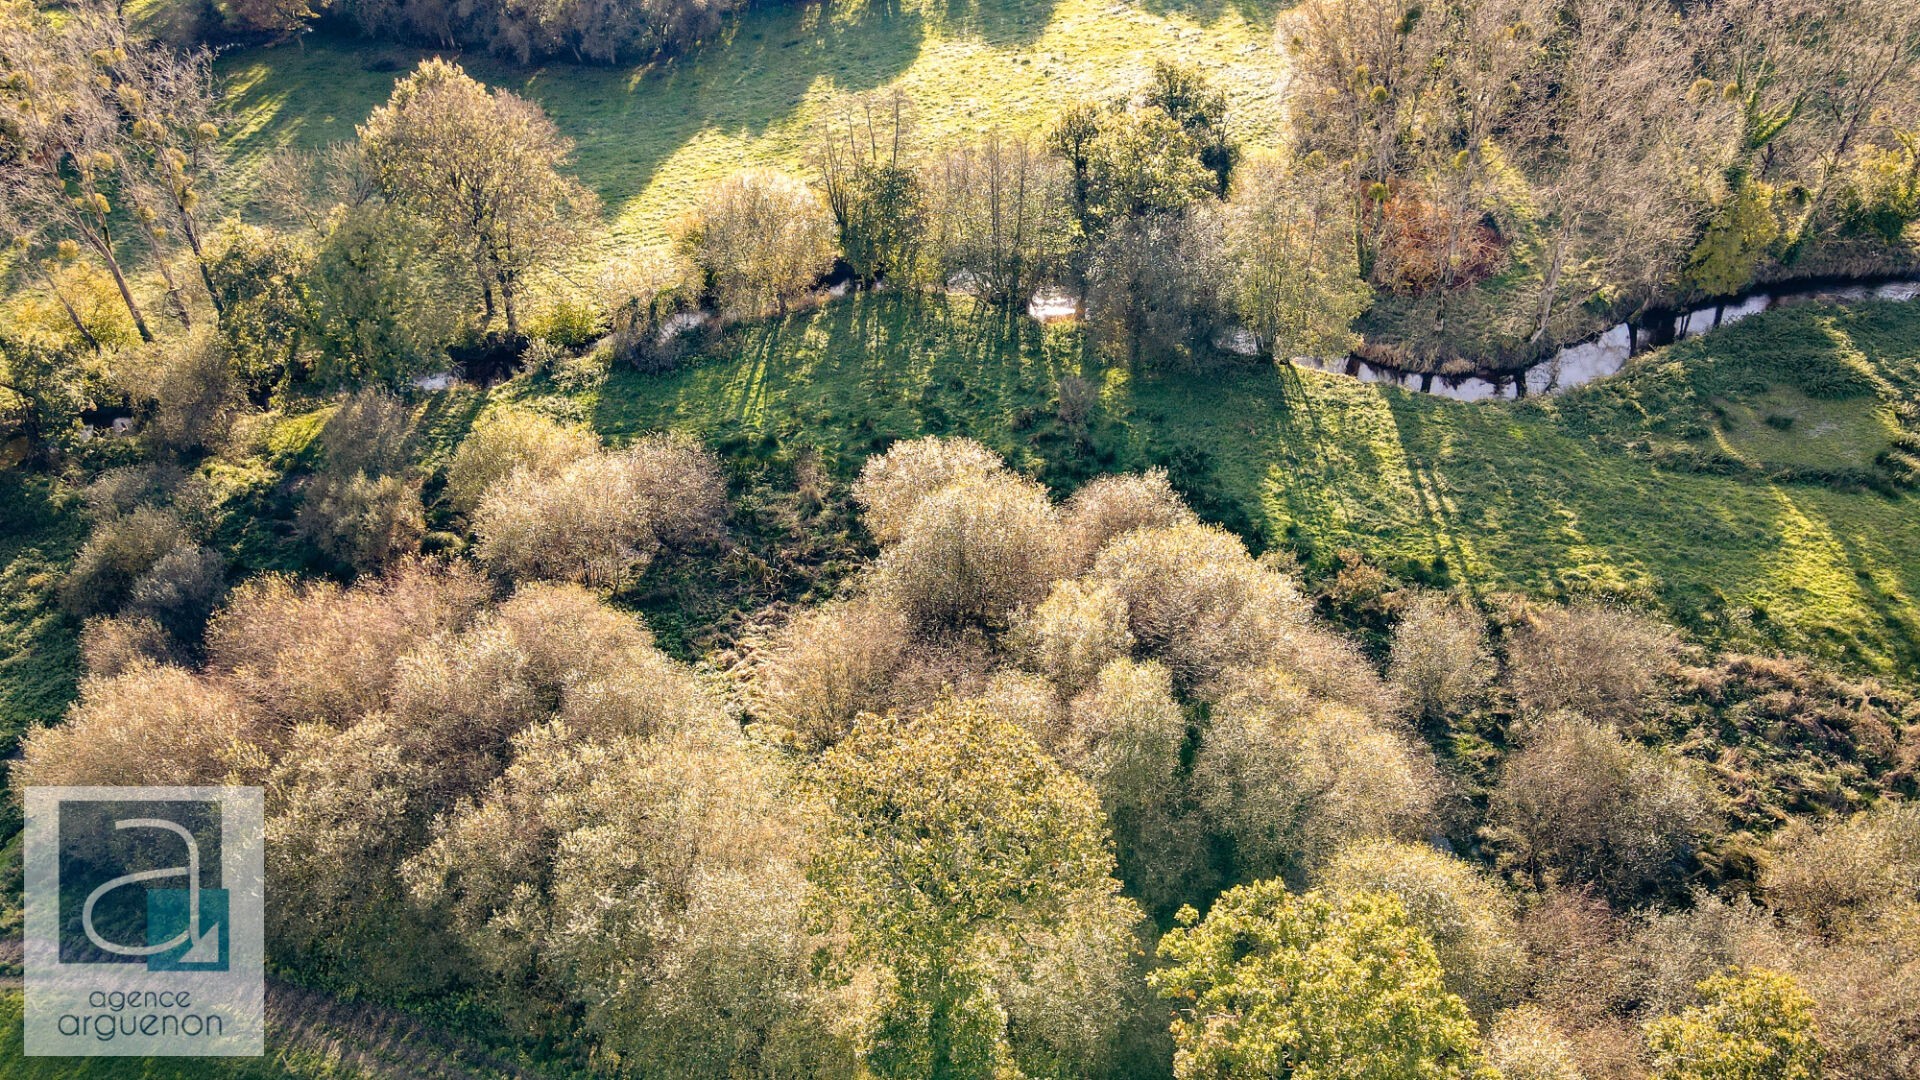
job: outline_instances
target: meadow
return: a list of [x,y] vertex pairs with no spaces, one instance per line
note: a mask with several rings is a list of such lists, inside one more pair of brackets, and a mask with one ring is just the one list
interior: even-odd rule
[[[1807,650],[1884,674],[1911,673],[1920,657],[1920,497],[1885,484],[1870,466],[1901,432],[1896,412],[1920,396],[1920,308],[1888,304],[1783,310],[1637,359],[1624,374],[1558,398],[1511,403],[1459,403],[1319,372],[1224,360],[1202,370],[1132,371],[1091,357],[1075,331],[1004,320],[966,306],[865,297],[745,330],[666,377],[620,372],[588,403],[594,426],[614,440],[665,427],[696,432],[726,449],[817,447],[847,474],[893,439],[930,433],[972,435],[1063,492],[1094,473],[1162,466],[1203,514],[1242,533],[1256,548],[1284,546],[1322,574],[1349,548],[1409,581],[1455,582],[1482,596],[1508,589],[1552,596],[1611,596],[1655,606],[1707,641]],[[1076,375],[1096,385],[1101,402],[1081,433],[1058,419],[1058,380]]]
[[[638,67],[557,65],[512,67],[476,51],[457,58],[477,78],[536,100],[577,145],[576,172],[605,202],[612,252],[662,242],[675,218],[706,188],[742,166],[773,166],[804,175],[806,147],[823,108],[837,94],[899,89],[917,103],[912,118],[921,139],[931,145],[996,130],[1039,137],[1061,107],[1081,99],[1131,95],[1142,88],[1154,59],[1175,56],[1204,70],[1229,97],[1234,122],[1253,146],[1269,142],[1279,128],[1284,60],[1272,45],[1276,0],[1151,0],[1136,4],[1103,0],[854,0],[756,10],[691,55]],[[228,134],[243,190],[261,156],[278,148],[309,150],[354,137],[354,126],[387,97],[395,80],[430,52],[317,33],[297,43],[229,52],[218,63],[235,119]]]

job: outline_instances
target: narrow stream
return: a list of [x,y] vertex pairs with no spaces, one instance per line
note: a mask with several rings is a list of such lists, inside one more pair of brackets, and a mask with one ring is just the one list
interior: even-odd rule
[[1321,370],[1348,374],[1369,382],[1388,383],[1457,400],[1474,401],[1554,394],[1619,372],[1630,357],[1655,347],[1699,335],[1774,308],[1809,302],[1845,304],[1869,300],[1910,301],[1920,295],[1920,280],[1903,280],[1879,284],[1788,288],[1759,293],[1666,316],[1656,323],[1621,323],[1584,342],[1563,347],[1553,357],[1519,373],[1505,377],[1447,376],[1408,372],[1352,358],[1333,360],[1301,358],[1295,362]]
[[[1656,321],[1623,322],[1588,340],[1561,348],[1554,356],[1521,372],[1499,376],[1463,375],[1456,376],[1411,372],[1350,357],[1331,359],[1300,357],[1295,363],[1323,371],[1349,375],[1368,382],[1387,383],[1460,401],[1478,401],[1553,394],[1617,373],[1633,355],[1738,322],[1760,312],[1797,303],[1817,302],[1843,304],[1869,300],[1910,301],[1920,295],[1920,278],[1875,284],[1813,285],[1775,289],[1663,316]],[[1071,320],[1081,316],[1078,298],[1066,290],[1051,286],[1034,294],[1027,313],[1042,324]],[[1258,340],[1248,331],[1240,328],[1221,335],[1214,343],[1217,348],[1247,357],[1261,354]]]

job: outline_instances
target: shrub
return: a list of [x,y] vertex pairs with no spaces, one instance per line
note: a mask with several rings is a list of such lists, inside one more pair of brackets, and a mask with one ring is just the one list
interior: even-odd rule
[[1086,567],[1108,542],[1137,528],[1166,528],[1199,523],[1172,487],[1164,470],[1156,469],[1141,474],[1098,477],[1081,488],[1064,504],[1062,512],[1070,542],[1077,556],[1076,567]]
[[1536,1006],[1527,1005],[1503,1011],[1495,1018],[1487,1039],[1489,1061],[1505,1080],[1583,1080],[1574,1049],[1566,1036],[1559,1031],[1550,1014]]
[[834,252],[834,222],[817,196],[803,183],[779,172],[747,169],[711,188],[696,211],[678,224],[678,241],[687,258],[700,268],[723,309],[742,317],[784,312],[792,301],[805,294],[831,266]]
[[1384,715],[1391,704],[1370,668],[1348,644],[1312,625],[1307,605],[1292,581],[1250,559],[1239,539],[1215,527],[1187,522],[1166,527],[1137,528],[1118,537],[1101,550],[1087,576],[1090,583],[1107,583],[1128,605],[1129,627],[1139,647],[1166,663],[1180,687],[1214,697],[1213,683],[1229,668],[1244,665],[1274,665],[1292,674],[1312,693],[1338,700],[1372,714]]
[[1588,604],[1542,610],[1515,632],[1510,645],[1508,676],[1520,705],[1538,715],[1565,710],[1605,723],[1623,723],[1641,716],[1672,666],[1680,643],[1674,631],[1646,617],[1612,605]]
[[1895,900],[1920,901],[1920,805],[1884,803],[1874,809],[1822,824],[1798,820],[1773,837],[1761,878],[1762,886],[1783,912],[1824,931],[1837,930],[1879,913]]
[[1155,808],[1174,794],[1182,746],[1186,738],[1186,715],[1175,700],[1170,676],[1160,664],[1119,658],[1103,667],[1090,687],[1069,705],[1070,726],[1062,757],[1094,788],[1110,816],[1122,811]]
[[1604,726],[1574,717],[1548,721],[1530,744],[1508,758],[1489,801],[1489,841],[1498,848],[1501,865],[1527,873],[1537,884],[1555,879],[1591,883],[1613,900],[1626,901],[1681,882],[1702,842],[1712,834],[1718,822],[1711,794],[1682,762],[1627,741]]
[[1416,716],[1432,719],[1458,715],[1472,707],[1486,690],[1493,677],[1492,659],[1487,648],[1484,621],[1470,608],[1453,599],[1429,593],[1418,597],[1403,613],[1392,643],[1389,678]]
[[726,488],[718,455],[693,438],[676,432],[644,436],[622,452],[623,467],[629,471],[637,494],[651,506],[651,526],[662,544],[682,545],[718,535],[727,511]]
[[420,504],[416,482],[408,475],[413,416],[403,402],[389,393],[378,389],[360,391],[344,399],[318,434],[322,465],[307,483],[297,523],[302,534],[326,556],[355,571],[378,571],[417,551],[424,532],[424,511]]
[[1462,998],[1480,1016],[1487,1016],[1514,997],[1524,962],[1515,927],[1516,901],[1501,884],[1482,876],[1470,864],[1444,854],[1427,845],[1368,839],[1339,850],[1317,881],[1330,894],[1345,896],[1366,892],[1395,896],[1407,911],[1409,920],[1429,937],[1443,969],[1447,987]]
[[555,477],[570,464],[600,450],[599,440],[590,430],[561,424],[531,410],[504,404],[489,411],[463,439],[448,466],[444,496],[456,510],[472,514],[488,488],[522,467],[541,477]]
[[911,628],[907,619],[891,606],[873,599],[833,603],[798,615],[775,636],[757,668],[753,697],[757,714],[792,733],[808,749],[825,749],[846,735],[861,712],[886,712],[895,675],[905,662]]
[[101,520],[82,547],[61,586],[62,603],[69,611],[83,615],[115,610],[127,600],[136,582],[172,551],[191,542],[184,526],[172,512],[143,505],[124,515]]
[[20,760],[13,765],[8,781],[16,792],[30,786],[167,786],[220,784],[249,754],[251,742],[265,734],[241,701],[221,687],[180,668],[137,664],[117,674],[84,680],[79,698],[61,724],[33,729],[24,738]]
[[896,443],[884,454],[868,459],[853,487],[853,498],[863,508],[866,528],[881,545],[893,544],[901,537],[910,518],[921,501],[952,483],[984,477],[1005,469],[999,456],[972,439],[928,437]]
[[607,590],[618,589],[644,571],[663,542],[683,543],[715,529],[725,506],[724,486],[719,475],[717,458],[700,446],[675,435],[645,438],[628,449],[576,459],[551,476],[523,466],[487,488],[473,516],[479,558],[501,576],[519,580],[566,580]]
[[305,723],[340,728],[383,706],[390,689],[396,660],[431,638],[461,628],[490,599],[486,582],[470,568],[406,560],[383,577],[365,577],[347,589],[329,582],[301,582],[275,575],[256,577],[239,586],[209,624],[206,635],[207,670],[249,703],[249,707],[285,730]]
[[1003,473],[948,486],[918,503],[907,521],[898,542],[884,552],[874,569],[875,588],[921,626],[1001,625],[1015,610],[1040,600],[1062,568],[1061,533],[1058,514],[1044,489],[1030,481]]
[[1278,671],[1240,674],[1215,706],[1194,764],[1194,783],[1200,802],[1221,833],[1233,840],[1237,864],[1244,872],[1264,876],[1287,873],[1297,880],[1352,840],[1383,837],[1413,838],[1422,834],[1438,788],[1432,761],[1404,736],[1341,706],[1313,703],[1295,680]]
[[431,846],[405,864],[404,874],[414,896],[447,910],[460,937],[495,978],[503,1007],[536,1018],[544,1005],[526,991],[530,980],[584,1013],[585,1026],[646,1075],[730,1075],[756,1061],[810,1072],[847,1049],[823,1033],[822,1017],[811,1016],[810,944],[799,921],[805,808],[783,796],[784,781],[773,761],[736,746],[677,739],[582,741],[569,726],[558,724],[532,729],[515,741],[512,765],[479,802],[461,807],[444,819]]
[[1133,638],[1127,626],[1127,605],[1110,586],[1069,579],[1057,582],[1044,600],[1016,621],[1009,644],[1027,667],[1048,677],[1061,694],[1072,696],[1088,685],[1105,666],[1131,652]]
[[111,678],[145,665],[174,665],[182,661],[179,644],[172,634],[153,617],[143,614],[127,614],[89,618],[82,629],[80,644],[82,667],[86,677]]

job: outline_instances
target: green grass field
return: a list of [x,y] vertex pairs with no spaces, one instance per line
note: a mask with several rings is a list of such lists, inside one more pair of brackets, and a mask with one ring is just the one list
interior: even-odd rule
[[[517,91],[540,103],[578,145],[577,172],[605,201],[615,250],[662,241],[670,224],[706,186],[745,165],[771,165],[798,172],[821,105],[836,93],[901,88],[918,103],[913,120],[927,145],[993,130],[1039,135],[1061,107],[1080,98],[1132,93],[1142,88],[1154,58],[1176,57],[1202,67],[1229,94],[1235,123],[1251,145],[1269,144],[1278,128],[1283,60],[1271,43],[1276,0],[948,0],[854,0],[759,9],[729,24],[722,39],[669,62],[630,69],[563,65],[516,69],[476,52],[458,58],[479,79]],[[395,80],[428,52],[318,34],[300,43],[228,53],[219,63],[236,119],[230,137],[242,180],[261,154],[282,146],[310,149],[353,137],[354,126],[387,97]]]
[[[936,303],[854,297],[811,314],[743,330],[683,370],[664,376],[617,374],[591,405],[595,425],[614,438],[665,427],[692,430],[737,454],[816,445],[846,473],[891,439],[933,432],[975,436],[1063,491],[1093,472],[1164,465],[1204,513],[1264,545],[1285,544],[1324,569],[1338,549],[1353,548],[1409,579],[1453,581],[1477,592],[1620,596],[1661,609],[1705,640],[1808,650],[1885,674],[1912,674],[1920,660],[1920,497],[1832,484],[1888,444],[1896,405],[1920,398],[1920,306],[1872,305],[1850,310],[1803,308],[1772,314],[1638,360],[1627,374],[1555,400],[1467,405],[1331,375],[1238,363],[1198,372],[1134,373],[1087,358],[1076,335]],[[1088,377],[1102,397],[1084,442],[1059,424],[1053,403],[1059,378]],[[1745,417],[1795,406],[1819,416],[1801,439]],[[1840,396],[1809,397],[1804,387],[1856,376]]]

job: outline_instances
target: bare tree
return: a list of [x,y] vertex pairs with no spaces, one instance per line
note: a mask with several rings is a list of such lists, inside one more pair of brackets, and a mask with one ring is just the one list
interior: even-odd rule
[[1067,170],[1024,138],[1003,136],[995,132],[979,142],[951,149],[925,168],[925,185],[930,195],[931,243],[940,261],[943,278],[967,274],[978,296],[999,304],[1016,304],[1063,260],[1070,242]]
[[1555,11],[1559,33],[1545,45],[1553,61],[1540,69],[1525,110],[1523,150],[1538,207],[1538,288],[1531,341],[1545,339],[1556,315],[1607,287],[1621,292],[1646,291],[1669,276],[1692,229],[1679,179],[1688,174],[1689,74],[1677,25],[1649,0],[1560,0]]

